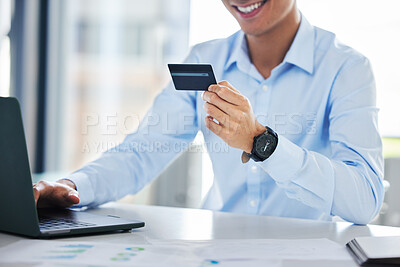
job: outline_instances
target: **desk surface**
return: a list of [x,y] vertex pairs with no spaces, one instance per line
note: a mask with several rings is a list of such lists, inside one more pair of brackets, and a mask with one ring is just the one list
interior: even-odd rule
[[[343,245],[355,237],[364,236],[377,236],[400,235],[400,228],[374,225],[358,226],[343,222],[323,222],[310,220],[260,216],[236,214],[193,209],[188,209],[154,206],[135,205],[115,203],[110,203],[89,211],[93,213],[116,215],[124,218],[135,219],[145,221],[146,226],[127,233],[118,233],[77,237],[61,238],[56,240],[71,241],[86,241],[120,243],[147,243],[148,240],[161,239],[196,240],[253,238],[282,239],[327,238]],[[0,233],[0,248],[24,238],[19,236]],[[348,266],[357,266],[351,264]]]

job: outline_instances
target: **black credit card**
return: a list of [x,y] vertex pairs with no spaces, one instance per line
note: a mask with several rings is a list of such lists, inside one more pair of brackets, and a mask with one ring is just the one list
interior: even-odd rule
[[211,64],[168,64],[172,79],[176,90],[201,90],[206,91],[211,84],[217,84],[213,71]]

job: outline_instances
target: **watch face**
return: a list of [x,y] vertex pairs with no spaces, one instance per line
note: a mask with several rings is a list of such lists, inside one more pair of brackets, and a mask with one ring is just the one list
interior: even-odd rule
[[267,158],[271,155],[274,150],[276,146],[276,138],[273,136],[269,134],[267,135],[263,135],[258,138],[256,144],[256,152],[259,156],[263,158]]

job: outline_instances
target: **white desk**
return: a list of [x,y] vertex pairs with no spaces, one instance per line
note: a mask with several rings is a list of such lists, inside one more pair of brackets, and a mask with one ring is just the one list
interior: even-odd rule
[[[353,238],[360,236],[377,236],[400,235],[400,228],[373,225],[363,226],[358,226],[342,222],[333,223],[299,219],[235,214],[192,209],[188,209],[154,206],[134,205],[114,203],[109,203],[89,212],[101,214],[113,214],[121,217],[145,221],[146,226],[127,233],[118,233],[78,237],[61,238],[56,240],[107,242],[138,244],[147,243],[147,240],[158,239],[199,240],[218,239],[259,238],[274,239],[327,238],[343,245]],[[0,247],[10,244],[24,237],[0,233]],[[327,266],[320,262],[305,263],[301,264],[288,261],[283,266]],[[358,266],[351,262],[347,266]]]

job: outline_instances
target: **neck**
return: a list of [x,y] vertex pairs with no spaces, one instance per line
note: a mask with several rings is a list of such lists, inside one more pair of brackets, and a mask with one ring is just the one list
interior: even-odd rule
[[259,72],[265,79],[269,77],[272,70],[282,62],[294,39],[300,24],[300,15],[297,9],[295,7],[285,19],[267,32],[259,35],[246,35],[249,51],[249,55],[252,62]]

